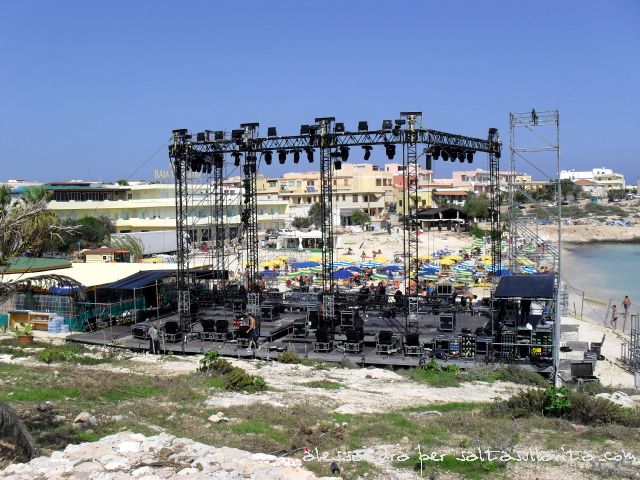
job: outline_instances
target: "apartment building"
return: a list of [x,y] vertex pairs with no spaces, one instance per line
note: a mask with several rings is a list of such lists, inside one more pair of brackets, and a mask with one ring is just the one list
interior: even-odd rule
[[[343,163],[341,169],[333,171],[333,188],[334,220],[336,224],[347,225],[351,224],[351,216],[356,210],[361,210],[374,218],[380,218],[387,210],[390,204],[395,203],[395,197],[393,185],[393,174],[371,164],[353,164]],[[320,173],[316,171],[307,172],[292,172],[286,173],[280,178],[272,178],[260,177],[257,182],[258,198],[263,199],[277,198],[289,204],[288,213],[290,218],[306,216],[311,205],[320,201],[321,186],[320,179]]]
[[[582,186],[589,193],[594,196],[601,197],[607,196],[608,192],[614,190],[625,190],[626,186],[624,175],[602,166],[601,168],[595,168],[589,171],[562,170],[560,174],[560,179],[569,179]],[[580,180],[587,181],[579,183]]]
[[[176,220],[175,185],[166,183],[138,184],[124,186],[85,182],[67,182],[52,184],[42,184],[42,188],[53,193],[53,198],[48,207],[62,218],[75,220],[87,216],[104,216],[110,218],[118,233],[140,232],[175,229]],[[191,184],[192,203],[189,207],[188,223],[194,227],[190,234],[193,241],[205,241],[212,238],[210,219],[212,204],[207,185]],[[258,198],[258,219],[259,229],[264,230],[283,226],[287,217],[287,202],[278,198]],[[242,190],[233,184],[225,186],[225,218],[230,233],[240,225],[240,215],[242,208]]]
[[[490,192],[490,172],[482,169],[478,169],[470,171],[452,171],[452,187],[461,189],[478,194]],[[523,174],[508,172],[499,172],[499,186],[506,189],[511,181],[515,181],[519,177],[523,177]]]

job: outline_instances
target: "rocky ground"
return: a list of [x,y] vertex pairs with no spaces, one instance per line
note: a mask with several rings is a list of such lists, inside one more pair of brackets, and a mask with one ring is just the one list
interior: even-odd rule
[[165,434],[149,437],[129,432],[123,432],[105,437],[96,442],[68,446],[62,451],[55,452],[49,457],[39,457],[26,464],[13,464],[0,473],[5,480],[129,480],[176,480],[180,479],[201,480],[223,480],[242,479],[265,480],[279,479],[286,480],[309,480],[319,478],[304,468],[302,460],[250,452],[226,447],[218,448]]

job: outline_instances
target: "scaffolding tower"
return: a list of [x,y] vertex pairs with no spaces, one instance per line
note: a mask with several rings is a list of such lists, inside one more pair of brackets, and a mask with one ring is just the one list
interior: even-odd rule
[[[510,113],[510,163],[508,180],[509,190],[509,222],[508,266],[513,273],[522,273],[523,266],[520,257],[521,248],[535,249],[536,268],[545,267],[555,273],[555,301],[553,307],[554,319],[553,360],[556,382],[558,378],[560,336],[561,306],[567,302],[563,297],[561,282],[561,258],[562,236],[561,232],[562,214],[562,198],[560,172],[560,123],[558,110],[537,111],[533,109],[529,112]],[[523,182],[518,182],[517,165],[527,165],[553,185],[554,199],[543,203],[536,200]],[[536,215],[523,215],[520,203],[531,203],[552,222],[557,223],[557,236],[554,242],[539,235],[538,226],[539,220]]]

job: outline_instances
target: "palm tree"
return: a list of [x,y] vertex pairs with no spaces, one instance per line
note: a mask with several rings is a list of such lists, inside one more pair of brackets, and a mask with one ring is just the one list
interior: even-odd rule
[[26,426],[18,414],[6,403],[0,401],[0,437],[11,439],[16,448],[16,451],[20,453],[29,460],[38,455],[39,450]]

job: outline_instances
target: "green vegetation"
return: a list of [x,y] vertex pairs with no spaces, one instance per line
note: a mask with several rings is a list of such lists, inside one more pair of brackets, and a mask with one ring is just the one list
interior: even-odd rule
[[89,352],[86,348],[76,344],[66,344],[60,345],[46,344],[44,348],[37,353],[36,358],[46,363],[52,363],[65,362],[86,365],[93,365],[108,362],[112,360],[108,355],[102,355],[98,358],[84,355]]
[[485,194],[477,195],[473,193],[469,193],[467,199],[463,208],[463,212],[467,214],[470,220],[473,219],[483,219],[488,218],[489,214],[490,198]]
[[510,415],[516,418],[533,416],[558,417],[588,425],[617,424],[635,428],[640,427],[640,412],[624,408],[606,399],[591,397],[579,392],[573,392],[565,388],[558,388],[551,386],[544,390],[540,389],[523,390],[507,400],[494,403],[489,410],[494,415]]
[[258,392],[266,389],[266,383],[262,377],[258,376],[253,376],[247,373],[242,369],[234,366],[225,359],[220,358],[217,351],[209,351],[200,362],[200,371],[211,376],[216,380],[211,380],[212,386],[217,386],[221,383],[225,390],[236,391],[244,391],[252,393]]
[[337,382],[333,382],[326,380],[321,380],[317,381],[311,381],[298,384],[310,388],[321,388],[329,390],[337,390],[345,386],[341,383]]
[[63,399],[66,398],[75,398],[79,396],[79,392],[77,390],[65,388],[50,388],[44,387],[30,388],[26,386],[17,388],[11,390],[7,389],[0,393],[0,401],[23,402],[39,402]]
[[505,366],[477,367],[463,371],[456,365],[452,364],[448,365],[439,365],[434,358],[432,359],[421,368],[411,369],[406,372],[407,376],[415,381],[439,388],[458,386],[461,382],[478,381],[491,382],[500,381],[511,382],[523,385],[538,386],[548,386],[548,381],[538,374],[529,370],[512,365]]
[[361,225],[369,224],[371,221],[370,216],[363,212],[363,211],[359,209],[353,212],[351,217],[352,221],[355,225]]

